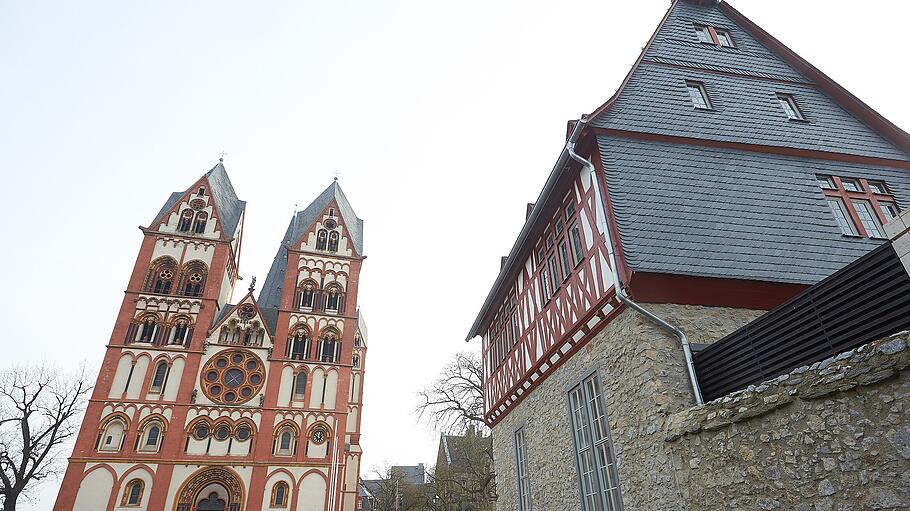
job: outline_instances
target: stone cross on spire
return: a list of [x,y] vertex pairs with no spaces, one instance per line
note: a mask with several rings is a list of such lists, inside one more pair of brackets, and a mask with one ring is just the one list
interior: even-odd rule
[[248,289],[250,293],[253,293],[255,289],[256,282],[256,278],[254,275],[251,280],[251,283]]

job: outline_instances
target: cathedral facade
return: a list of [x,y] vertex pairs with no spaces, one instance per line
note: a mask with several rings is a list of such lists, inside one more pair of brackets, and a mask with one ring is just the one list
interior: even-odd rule
[[367,329],[357,306],[358,281],[363,257],[362,226],[336,180],[306,208],[293,216],[257,300],[254,283],[236,304],[228,303],[240,278],[238,271],[246,202],[239,200],[221,162],[185,191],[173,193],[143,234],[143,240],[54,509],[58,511],[140,510],[169,511],[256,511],[274,509],[302,511],[353,511],[357,494],[360,460],[360,416]]

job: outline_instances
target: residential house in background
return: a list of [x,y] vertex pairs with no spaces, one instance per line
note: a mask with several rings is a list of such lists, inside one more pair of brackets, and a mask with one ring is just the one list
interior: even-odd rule
[[[836,424],[821,428],[811,413],[798,443],[779,431],[790,423],[760,425],[780,436],[743,443],[725,426],[703,442],[716,449],[731,448],[746,462],[766,451],[765,473],[750,473],[748,465],[706,467],[679,443],[668,442],[671,418],[703,403],[695,350],[723,338],[889,241],[884,227],[910,204],[910,136],[726,3],[707,0],[675,0],[616,93],[602,106],[568,126],[568,139],[467,336],[483,338],[485,419],[492,429],[500,509],[551,510],[790,508],[835,498],[910,506],[910,495],[892,490],[902,485],[893,476],[908,470],[893,443],[844,444],[846,451],[873,449],[879,456],[849,456],[851,469],[843,471],[809,445],[830,442]],[[831,394],[826,401],[808,402],[810,393],[790,406],[830,408],[829,414],[862,414],[866,430],[843,434],[887,437],[889,431],[906,431],[906,417],[896,419],[885,409],[856,409],[856,402]],[[796,452],[807,466],[831,467],[815,474],[790,465],[783,451]],[[862,484],[859,474],[881,474],[876,484]],[[883,252],[890,261],[899,256],[899,242]],[[887,401],[902,395],[867,387]],[[856,39],[856,45],[872,45],[868,39]]]

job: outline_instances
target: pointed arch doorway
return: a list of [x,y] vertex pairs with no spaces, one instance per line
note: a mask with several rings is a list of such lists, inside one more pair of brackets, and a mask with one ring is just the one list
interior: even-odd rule
[[229,469],[218,467],[200,469],[186,481],[178,494],[175,511],[243,511],[244,486],[239,476]]

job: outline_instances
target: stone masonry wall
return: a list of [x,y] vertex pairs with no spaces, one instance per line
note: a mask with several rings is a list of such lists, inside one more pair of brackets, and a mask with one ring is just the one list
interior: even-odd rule
[[910,370],[910,334],[905,332],[850,351],[698,407],[676,413],[666,421],[666,438],[682,499],[688,503],[688,509],[709,510],[746,509],[795,511],[910,509]]
[[[666,441],[666,421],[672,415],[694,405],[679,341],[634,311],[624,310],[578,352],[557,368],[493,428],[499,511],[517,510],[517,484],[513,432],[524,426],[533,510],[573,511],[580,509],[579,488],[572,435],[568,414],[567,392],[584,377],[596,369],[600,375],[615,450],[625,510],[687,510],[681,498],[675,472],[669,468],[678,457],[673,450],[679,445]],[[657,304],[644,304],[647,308],[682,328],[694,343],[713,343],[764,312],[752,310]]]

